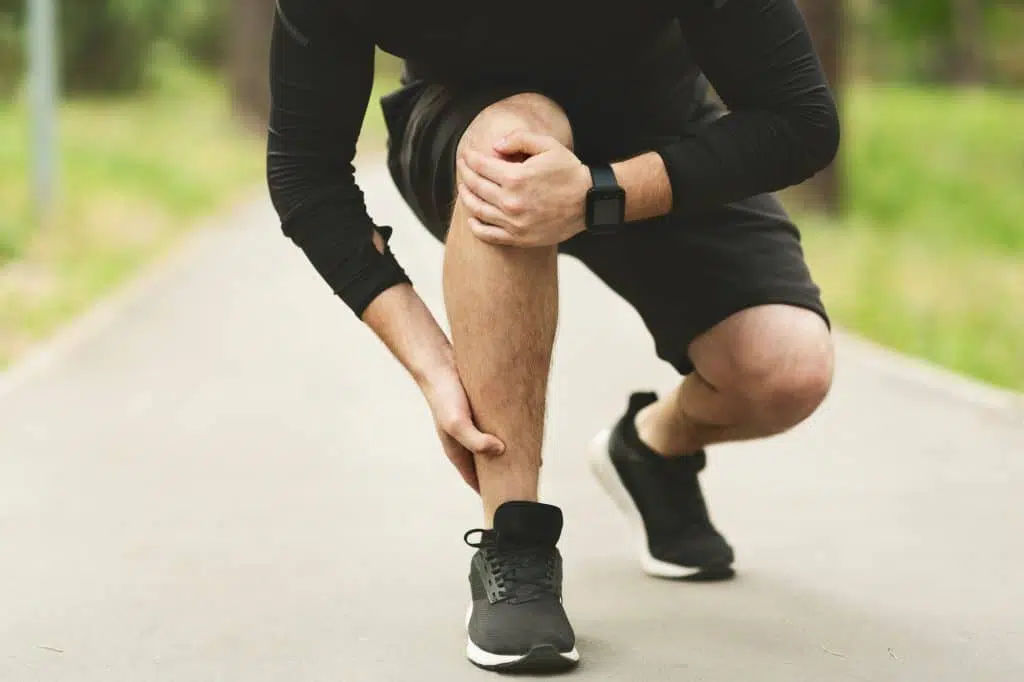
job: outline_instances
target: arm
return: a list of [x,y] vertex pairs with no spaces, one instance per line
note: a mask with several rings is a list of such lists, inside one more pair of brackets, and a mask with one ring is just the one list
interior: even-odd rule
[[614,169],[627,194],[627,220],[635,220],[672,212],[691,212],[799,184],[829,164],[837,152],[839,140],[839,117],[803,18],[793,0],[729,0],[714,10],[709,0],[687,1],[679,19],[696,61],[732,113],[663,148],[613,165]]
[[271,110],[267,155],[267,174],[271,198],[280,217],[285,234],[299,246],[334,292],[359,316],[380,292],[408,279],[389,250],[383,247],[391,229],[381,227],[377,233],[378,248],[373,242],[376,228],[366,211],[361,191],[355,183],[352,163],[371,88],[373,76],[373,44],[358,33],[330,4],[312,0],[280,0],[273,30],[271,53]]
[[[373,81],[374,45],[330,4],[319,0],[278,0],[272,40],[271,59],[271,111],[267,155],[267,172],[270,194],[284,231],[303,251],[332,289],[380,338],[415,379],[426,396],[439,426],[465,447],[479,452],[500,451],[500,441],[475,431],[461,391],[448,340],[386,245],[391,228],[375,226],[367,213],[362,193],[354,181],[353,160]],[[473,473],[456,461],[467,481]],[[449,456],[454,460],[453,449],[446,445]]]
[[[269,130],[267,168],[270,194],[286,234],[303,250],[313,265],[344,303],[369,324],[416,379],[420,381],[443,356],[447,340],[409,285],[409,280],[385,244],[390,228],[376,228],[367,213],[361,191],[354,181],[353,159],[373,80],[373,43],[361,36],[347,21],[318,0],[280,0],[275,21],[271,53],[271,83],[272,109]],[[384,297],[380,294],[400,285],[404,292]]]

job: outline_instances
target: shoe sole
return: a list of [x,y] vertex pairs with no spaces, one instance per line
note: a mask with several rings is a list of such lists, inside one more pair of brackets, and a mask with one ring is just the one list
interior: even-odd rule
[[588,459],[593,473],[604,490],[627,518],[636,539],[636,551],[643,570],[648,575],[660,578],[693,581],[708,581],[723,580],[733,577],[735,572],[730,563],[716,564],[701,566],[687,566],[666,562],[655,558],[650,552],[646,528],[641,515],[631,495],[625,487],[611,458],[610,447],[611,429],[604,429],[591,442],[588,452]]
[[468,627],[472,616],[473,606],[471,602],[466,614],[467,641],[466,656],[473,664],[483,669],[496,672],[519,673],[549,673],[569,670],[579,664],[580,656],[575,646],[570,652],[559,652],[555,646],[549,644],[535,645],[525,654],[514,655],[496,654],[485,651],[475,644],[468,635]]

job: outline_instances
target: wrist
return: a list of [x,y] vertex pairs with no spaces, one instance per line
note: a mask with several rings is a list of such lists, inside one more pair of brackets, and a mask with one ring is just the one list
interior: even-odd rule
[[593,234],[614,234],[620,231],[625,223],[626,191],[619,181],[612,166],[608,164],[600,164],[587,168],[591,177],[590,188],[587,193],[585,223],[588,231]]
[[421,388],[454,368],[454,352],[446,335],[411,285],[405,284],[388,289],[378,296],[365,311],[363,320],[383,342]]
[[573,183],[576,189],[573,194],[573,204],[576,208],[575,221],[578,226],[578,233],[586,231],[587,227],[586,221],[588,194],[593,185],[590,169],[586,164],[580,163],[575,182]]
[[416,384],[422,389],[434,384],[439,380],[450,375],[456,369],[454,352],[449,342],[445,339],[444,344],[432,349],[410,363],[409,371]]
[[652,151],[644,154],[612,164],[612,169],[620,185],[625,191],[626,196],[625,217],[626,222],[638,221],[665,215],[671,212],[673,208],[672,189],[664,162],[660,154]]

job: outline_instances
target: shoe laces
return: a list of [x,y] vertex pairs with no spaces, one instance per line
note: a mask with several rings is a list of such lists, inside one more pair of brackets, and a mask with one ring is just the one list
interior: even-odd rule
[[[489,573],[498,589],[501,600],[516,604],[532,601],[556,595],[556,550],[552,547],[502,543],[497,531],[480,529],[467,531],[464,537],[466,544],[479,550]],[[480,540],[476,542],[470,541],[470,535],[480,533]]]

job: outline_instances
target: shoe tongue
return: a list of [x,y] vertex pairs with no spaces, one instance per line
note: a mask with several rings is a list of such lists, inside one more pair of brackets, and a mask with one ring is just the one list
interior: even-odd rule
[[511,501],[503,504],[496,510],[494,518],[494,528],[501,543],[525,545],[555,546],[559,540],[563,524],[563,516],[559,507],[535,502]]
[[627,415],[634,418],[638,412],[649,405],[657,402],[658,398],[657,394],[653,392],[637,392],[630,395],[627,410]]

